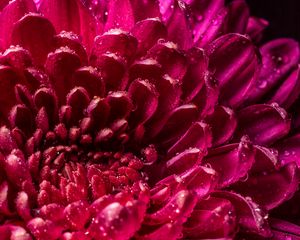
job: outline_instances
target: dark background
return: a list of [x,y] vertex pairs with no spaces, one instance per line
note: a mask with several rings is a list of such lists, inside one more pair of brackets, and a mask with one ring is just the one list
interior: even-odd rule
[[272,39],[278,37],[291,37],[296,39],[300,42],[300,0],[246,0],[246,1],[250,7],[251,15],[262,17],[269,21],[269,26],[266,31],[266,34],[264,40]]

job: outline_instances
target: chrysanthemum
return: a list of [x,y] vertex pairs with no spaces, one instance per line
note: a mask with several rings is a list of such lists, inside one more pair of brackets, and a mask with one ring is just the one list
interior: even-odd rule
[[278,39],[260,46],[259,41],[267,24],[265,20],[249,16],[249,10],[243,0],[224,1],[220,0],[102,0],[95,1],[63,0],[19,0],[9,1],[1,0],[0,24],[0,123],[0,240],[57,240],[142,239],[146,240],[187,239],[265,239],[300,239],[300,210],[297,205],[300,157],[299,115],[292,116],[287,112],[297,108],[297,99],[300,92],[299,63],[299,44],[292,39]]

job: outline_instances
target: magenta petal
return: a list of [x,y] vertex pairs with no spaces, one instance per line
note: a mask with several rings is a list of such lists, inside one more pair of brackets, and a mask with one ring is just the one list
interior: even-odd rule
[[[212,135],[212,145],[215,146],[220,145],[230,140],[236,128],[237,124],[237,120],[234,111],[229,108],[222,106],[216,106],[216,107],[213,113],[207,116],[205,120],[211,127]],[[222,121],[219,120],[222,119]]]
[[73,52],[73,51],[66,47],[67,48],[62,48],[58,49],[54,52],[48,55],[47,60],[45,64],[45,68],[50,77],[50,79],[58,97],[60,103],[64,103],[67,93],[71,90],[72,86],[72,76],[74,71],[79,68],[81,64],[79,56]]
[[228,6],[228,13],[227,18],[224,25],[224,32],[229,33],[245,33],[250,13],[249,14],[249,9],[247,3],[243,0],[233,0]]
[[277,85],[282,82],[285,75],[289,73],[293,68],[297,66],[300,58],[300,51],[299,44],[295,40],[289,39],[278,39],[267,43],[261,47],[260,51],[262,56],[262,63],[263,65],[258,79],[256,82],[255,86],[252,90],[249,97],[248,102],[256,102],[262,99],[262,97],[270,91]]
[[247,174],[255,160],[254,157],[255,150],[252,145],[248,138],[243,137],[240,143],[236,143],[223,146],[214,149],[209,152],[207,157],[203,158],[203,163],[207,164],[207,165],[212,167],[219,175],[219,181],[218,186],[221,187],[229,186],[231,184],[237,181],[241,178]]
[[53,42],[53,38],[55,34],[54,28],[49,20],[39,15],[34,14],[30,14],[26,15],[15,24],[13,28],[12,37],[12,44],[18,44],[25,48],[25,49],[29,50],[32,56],[34,63],[38,65],[43,65],[47,57],[48,53],[52,50]]
[[111,30],[112,29],[119,28],[123,30],[128,31],[134,26],[134,15],[132,7],[131,2],[130,0],[110,0],[112,1],[108,1],[108,17],[105,26],[105,31]]
[[243,109],[238,113],[238,127],[237,131],[235,135],[238,138],[244,135],[248,135],[253,142],[260,145],[268,145],[273,143],[277,140],[288,134],[290,127],[291,122],[286,113],[284,109],[280,108],[276,103],[270,105],[266,104],[253,105]]
[[292,223],[288,222],[278,219],[270,219],[270,224],[272,228],[273,238],[271,239],[278,240],[286,239],[299,240],[300,238],[300,228],[299,226]]
[[231,202],[226,199],[213,197],[209,197],[207,200],[199,200],[191,215],[188,219],[184,226],[183,232],[185,239],[216,239],[232,237],[237,229],[237,222],[235,210]]
[[157,107],[158,101],[158,95],[154,85],[146,81],[142,80],[134,80],[136,81],[132,82],[129,88],[128,92],[131,99],[135,108],[136,109],[132,112],[130,117],[131,121],[130,122],[134,125],[132,126],[136,126],[139,124],[144,124],[154,113]]
[[2,90],[2,92],[0,96],[0,121],[2,122],[7,117],[5,117],[10,110],[10,109],[15,103],[16,99],[14,90],[14,86],[17,84],[18,76],[16,72],[10,67],[0,65],[0,87]]
[[278,151],[278,157],[282,165],[284,165],[291,162],[295,162],[299,167],[300,165],[300,135],[299,133],[295,135],[286,139],[278,141],[274,146]]
[[182,80],[187,70],[187,60],[183,54],[178,50],[176,45],[174,43],[170,42],[165,42],[163,39],[162,41],[158,41],[158,43],[151,48],[148,53],[148,57],[153,58],[162,66],[166,73],[170,75],[171,77],[175,79]]
[[201,149],[205,151],[211,146],[212,137],[211,130],[209,125],[203,122],[194,122],[189,128],[180,138],[168,151],[168,155],[174,155],[189,148],[196,148]]
[[11,110],[9,118],[11,125],[12,128],[17,127],[21,130],[26,134],[30,134],[33,129],[33,123],[34,125],[32,113],[30,110],[30,109],[23,105],[15,105]]
[[179,1],[175,0],[173,6],[172,13],[168,20],[166,24],[168,31],[168,36],[170,40],[176,43],[177,43],[180,48],[185,50],[190,48],[193,44],[192,29],[189,22],[188,13],[187,7],[184,1]]
[[73,81],[72,85],[75,86],[81,86],[85,88],[91,97],[96,96],[98,96],[103,97],[105,92],[105,85],[99,73],[95,68],[91,67],[82,67],[75,71],[74,75],[73,76]]
[[178,174],[190,169],[194,166],[200,163],[204,155],[204,152],[196,148],[190,148],[178,154],[170,159],[166,162],[166,167],[168,172],[174,174]]
[[103,128],[107,122],[110,112],[110,106],[107,99],[102,99],[98,97],[97,97],[93,99],[92,99],[86,111],[87,111],[88,118],[89,117],[94,121],[95,125],[94,127],[98,130],[99,129]]
[[126,118],[131,112],[133,110],[133,106],[132,101],[126,92],[112,92],[107,96],[107,100],[109,104],[111,110],[111,114],[110,116],[111,120]]
[[79,12],[77,2],[77,0],[41,0],[40,5],[38,10],[46,17],[49,19],[54,26],[57,32],[66,31],[71,31],[78,34],[80,33],[80,28],[79,24],[80,24]]
[[0,33],[1,45],[5,48],[9,47],[11,43],[11,37],[12,33],[13,25],[25,15],[31,12],[36,12],[36,8],[34,2],[31,0],[15,0],[17,1],[10,2],[2,11],[0,17]]
[[208,54],[210,61],[210,68],[214,73],[215,78],[217,79],[220,87],[220,100],[222,104],[233,107],[238,107],[244,102],[245,98],[249,94],[249,90],[253,85],[256,80],[259,68],[259,56],[254,45],[253,44],[250,39],[245,36],[237,34],[228,34],[219,38],[209,45],[208,50]]
[[254,17],[250,17],[248,21],[247,29],[246,32],[250,37],[253,41],[258,42],[261,40],[263,33],[263,32],[265,29],[269,24],[265,19]]
[[[116,202],[110,204],[104,208],[99,213],[93,220],[89,228],[89,234],[91,238],[98,239],[105,239],[106,236],[110,236],[110,238],[118,240],[127,239],[131,238],[140,227],[142,221],[145,213],[146,208],[145,203],[138,201],[132,201],[123,206],[120,203]],[[126,222],[128,224],[123,224]]]
[[197,199],[195,195],[186,190],[181,190],[183,191],[180,191],[169,200],[166,204],[166,205],[157,211],[153,213],[145,215],[144,224],[151,225],[157,225],[164,224],[168,223],[173,220],[182,222],[183,223],[190,214],[194,207]]
[[131,61],[134,56],[136,52],[138,43],[136,38],[127,32],[125,32],[119,29],[113,29],[100,36],[96,36],[90,59],[92,61],[103,54],[110,53],[116,54],[118,56],[123,58],[129,62]]
[[275,102],[279,104],[281,106],[285,108],[289,108],[297,99],[299,97],[300,91],[300,66],[298,66],[298,68],[291,73],[283,82],[281,86],[276,90],[274,94],[268,102],[270,103]]
[[14,149],[18,147],[17,146],[15,140],[14,140],[10,130],[7,127],[3,126],[0,129],[0,149],[2,153],[6,155],[11,153],[10,152]]
[[139,22],[137,22],[132,30],[132,34],[137,38],[138,42],[138,55],[144,55],[158,40],[163,38],[163,39],[167,37],[167,30],[164,24],[157,18],[150,18]]
[[234,187],[237,191],[244,195],[250,196],[256,202],[261,206],[268,210],[272,209],[276,207],[280,204],[292,197],[296,190],[297,190],[300,177],[297,167],[294,163],[289,163],[278,171],[272,172],[268,172],[268,169],[267,169],[259,174],[250,175],[246,181],[238,183],[236,187]]
[[154,0],[142,0],[144,1],[136,0],[132,0],[130,1],[133,9],[135,20],[136,22],[139,21],[143,20],[147,18],[156,18],[160,17],[160,14],[158,1]]
[[250,198],[245,198],[238,194],[232,192],[222,191],[217,191],[212,194],[213,197],[223,198],[229,200],[235,208],[236,215],[240,226],[242,231],[248,232],[252,232],[260,235],[264,237],[270,237],[271,235],[270,229],[267,222],[267,215],[261,210],[257,204],[253,202]]
[[208,75],[208,58],[205,53],[203,49],[197,48],[191,48],[187,53],[189,62],[187,72],[183,80],[183,83],[182,88],[183,94],[182,98],[186,100],[184,101],[190,102],[199,92],[202,88]]

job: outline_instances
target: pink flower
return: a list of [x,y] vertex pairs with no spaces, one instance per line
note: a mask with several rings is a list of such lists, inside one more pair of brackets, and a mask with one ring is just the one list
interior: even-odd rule
[[248,8],[243,0],[233,0],[226,4],[221,0],[168,0],[164,1],[142,0],[81,1],[77,0],[0,1],[0,47],[3,52],[0,57],[0,185],[0,239],[76,240],[109,239],[230,239],[234,238],[265,239],[300,238],[299,216],[300,211],[297,207],[300,157],[299,114],[291,115],[297,104],[300,91],[299,64],[299,44],[292,39],[278,39],[262,45],[258,44],[267,21],[250,16]]

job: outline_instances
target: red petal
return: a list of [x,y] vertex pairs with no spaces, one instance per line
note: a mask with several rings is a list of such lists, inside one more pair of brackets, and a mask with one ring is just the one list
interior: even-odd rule
[[205,163],[213,168],[219,175],[219,182],[218,186],[221,187],[229,186],[231,184],[237,181],[241,178],[247,174],[255,160],[254,157],[255,150],[252,145],[250,141],[245,137],[243,137],[240,143],[236,143],[228,145],[213,149],[209,152],[208,156],[203,159],[203,163]]
[[78,55],[68,48],[61,48],[48,55],[47,60],[45,64],[45,68],[50,77],[51,82],[53,86],[58,97],[58,99],[61,104],[65,103],[66,96],[73,86],[72,85],[72,76],[75,70],[80,67],[81,63]]
[[29,50],[33,58],[34,63],[38,65],[43,65],[46,59],[48,54],[51,50],[53,45],[53,38],[55,34],[55,31],[51,23],[45,18],[41,16],[33,14],[28,14],[21,19],[14,25],[12,35],[12,43],[17,45],[18,44],[25,48],[25,49]]
[[228,34],[219,38],[209,45],[208,54],[210,61],[210,68],[214,73],[215,78],[217,79],[220,87],[220,99],[223,104],[232,107],[236,107],[242,104],[249,93],[249,90],[253,85],[257,77],[259,68],[259,56],[254,45],[252,43],[250,39],[244,36],[237,34]]
[[2,10],[0,18],[0,34],[1,44],[4,48],[8,48],[9,47],[11,43],[12,31],[14,24],[18,21],[26,14],[32,12],[36,12],[36,8],[34,2],[31,0],[18,0],[14,1],[10,1],[10,3]]
[[244,135],[248,135],[253,142],[260,145],[268,145],[273,143],[277,140],[288,134],[290,127],[291,122],[286,113],[284,109],[280,108],[277,104],[266,105],[268,104],[262,104],[258,105],[253,105],[243,109],[238,113],[238,128],[235,135],[237,139]]

